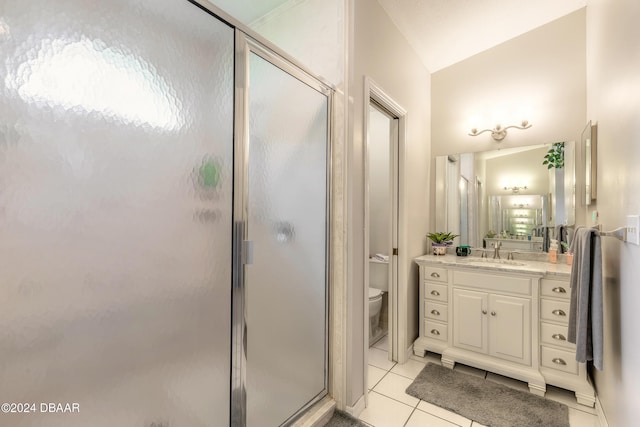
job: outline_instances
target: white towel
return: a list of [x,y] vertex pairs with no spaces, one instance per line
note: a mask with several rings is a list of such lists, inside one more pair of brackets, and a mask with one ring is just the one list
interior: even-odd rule
[[373,258],[378,260],[381,261],[387,262],[389,261],[389,257],[388,255],[377,253],[379,254],[375,254]]
[[595,367],[599,370],[603,370],[603,301],[601,243],[597,230],[581,227],[576,229],[570,251],[574,254],[570,281],[571,291],[571,300],[568,331],[568,341],[576,344],[576,360],[580,362],[592,360]]

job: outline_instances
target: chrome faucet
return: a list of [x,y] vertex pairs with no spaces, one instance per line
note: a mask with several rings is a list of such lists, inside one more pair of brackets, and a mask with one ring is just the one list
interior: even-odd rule
[[494,252],[493,259],[501,259],[499,251],[500,245],[501,247],[501,242],[496,242],[493,244],[494,248]]

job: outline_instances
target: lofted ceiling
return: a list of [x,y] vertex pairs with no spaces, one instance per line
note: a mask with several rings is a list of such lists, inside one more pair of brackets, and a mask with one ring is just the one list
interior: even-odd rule
[[488,49],[586,6],[586,0],[407,0],[378,0],[391,19],[408,41],[430,72],[434,72]]

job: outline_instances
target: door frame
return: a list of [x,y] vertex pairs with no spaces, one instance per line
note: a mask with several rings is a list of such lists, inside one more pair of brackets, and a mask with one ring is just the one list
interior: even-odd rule
[[287,425],[305,414],[307,410],[326,396],[331,389],[331,361],[333,357],[330,351],[330,319],[331,286],[332,206],[333,195],[332,186],[332,149],[334,88],[297,65],[287,57],[237,27],[235,33],[235,62],[234,79],[235,83],[234,104],[234,197],[233,252],[231,355],[231,425],[235,427],[245,427],[247,418],[246,373],[247,366],[246,311],[246,292],[244,266],[250,263],[252,255],[251,245],[248,239],[248,202],[249,192],[248,183],[249,153],[249,59],[252,52],[311,88],[327,97],[326,171],[325,220],[325,315],[324,323],[325,331],[324,389],[310,401],[283,423]]
[[396,282],[389,285],[389,316],[392,327],[389,331],[392,335],[389,351],[390,359],[402,363],[406,362],[408,345],[407,326],[408,297],[406,259],[407,250],[406,225],[407,221],[406,196],[406,177],[404,176],[406,151],[406,129],[407,111],[391,97],[372,78],[365,76],[363,107],[364,113],[363,128],[364,142],[363,146],[364,166],[364,257],[363,261],[364,279],[364,361],[363,366],[366,391],[368,378],[367,371],[368,361],[369,311],[367,286],[369,282],[369,261],[368,257],[370,216],[369,207],[369,120],[369,105],[372,101],[380,106],[391,116],[397,119],[398,137],[396,153],[392,174],[396,196],[391,198],[396,202],[396,223],[391,226],[397,233],[397,242],[398,256],[390,255],[390,267]]

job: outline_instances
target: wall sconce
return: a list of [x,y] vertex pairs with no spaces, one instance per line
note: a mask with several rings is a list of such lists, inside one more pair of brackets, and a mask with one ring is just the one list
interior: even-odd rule
[[485,129],[480,131],[476,128],[472,128],[468,136],[477,136],[485,132],[490,132],[493,139],[499,142],[505,138],[507,134],[507,129],[514,128],[522,130],[528,129],[532,126],[527,120],[523,120],[520,126],[514,125],[508,126],[503,128],[500,124],[497,124],[494,129]]
[[510,190],[514,193],[519,193],[520,190],[527,190],[527,186],[515,186],[515,185],[511,187],[504,186],[504,190]]

